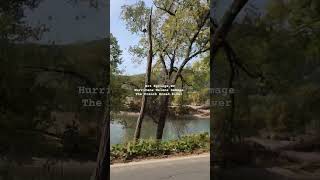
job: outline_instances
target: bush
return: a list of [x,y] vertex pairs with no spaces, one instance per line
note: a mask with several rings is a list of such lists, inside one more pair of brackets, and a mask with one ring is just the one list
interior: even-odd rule
[[197,150],[202,150],[209,151],[209,133],[202,133],[204,134],[199,134],[184,136],[180,139],[176,140],[164,141],[158,141],[154,139],[150,139],[140,140],[135,143],[131,141],[124,144],[117,144],[112,146],[110,151],[111,151],[110,155],[111,161],[116,160],[130,160],[135,158],[152,157],[175,154],[178,153],[191,153]]

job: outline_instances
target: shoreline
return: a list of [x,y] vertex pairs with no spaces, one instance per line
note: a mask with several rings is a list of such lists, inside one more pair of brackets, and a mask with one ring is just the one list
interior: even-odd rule
[[[177,116],[170,116],[168,117],[176,118],[178,120],[182,118],[192,119],[193,118],[201,120],[204,119],[209,119],[210,117],[210,115],[198,114],[199,113],[195,114],[189,114]],[[139,112],[122,111],[118,111],[120,112],[114,114],[119,115],[134,116],[139,116]],[[150,117],[147,115],[146,115],[146,116]]]
[[[169,114],[169,117],[179,120],[180,119],[186,118],[189,119],[195,118],[196,119],[209,119],[210,117],[210,110],[208,109],[202,109],[203,106],[198,106],[186,105],[189,109],[190,107],[190,113],[181,115],[171,116]],[[117,115],[134,116],[139,116],[139,112],[129,111],[120,111],[113,114]],[[172,108],[177,107],[175,106],[169,106]],[[147,114],[146,116],[148,116]]]

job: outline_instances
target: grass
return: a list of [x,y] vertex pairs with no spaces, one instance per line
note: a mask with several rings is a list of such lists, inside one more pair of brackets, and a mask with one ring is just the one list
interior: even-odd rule
[[160,141],[153,139],[140,140],[135,143],[132,140],[124,144],[118,144],[111,147],[110,155],[111,163],[118,162],[126,162],[131,161],[137,159],[144,159],[152,157],[160,157],[181,154],[189,154],[197,152],[208,152],[210,147],[209,136],[208,132],[201,134],[196,134],[184,136],[178,140]]

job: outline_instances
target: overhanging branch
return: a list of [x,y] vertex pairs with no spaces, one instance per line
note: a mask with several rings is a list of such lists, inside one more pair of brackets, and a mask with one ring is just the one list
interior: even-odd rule
[[172,1],[171,6],[170,4],[169,8],[166,8],[158,6],[153,0],[153,5],[154,3],[155,7],[167,13],[171,16],[175,16],[175,12],[173,12],[170,10],[172,7],[174,3],[174,1]]

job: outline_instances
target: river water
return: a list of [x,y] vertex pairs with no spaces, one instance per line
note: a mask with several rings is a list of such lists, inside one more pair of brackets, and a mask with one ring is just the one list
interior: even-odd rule
[[[196,133],[210,132],[210,122],[209,118],[203,118],[187,117],[189,118],[183,117],[185,118],[168,118],[166,122],[165,128],[164,130],[163,139],[167,140],[172,139],[176,139],[184,135]],[[110,126],[110,144],[118,144],[123,143],[129,140],[132,140],[134,133],[137,119],[139,115],[113,115],[112,120]],[[145,117],[143,121],[141,132],[141,138],[147,139],[148,138],[155,138],[157,125],[150,117]]]

